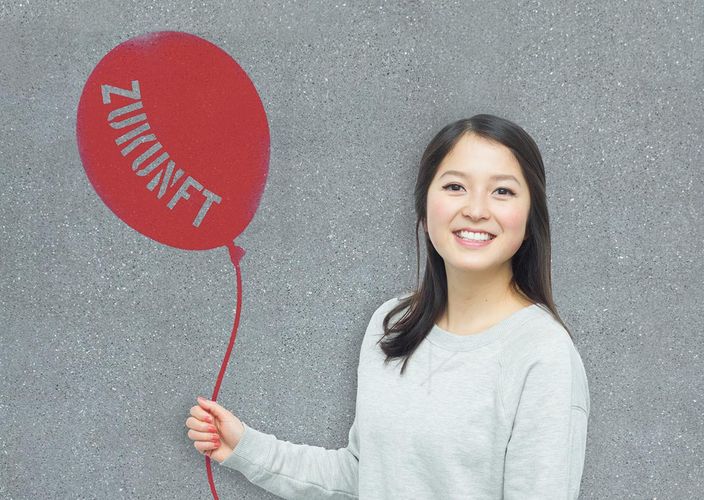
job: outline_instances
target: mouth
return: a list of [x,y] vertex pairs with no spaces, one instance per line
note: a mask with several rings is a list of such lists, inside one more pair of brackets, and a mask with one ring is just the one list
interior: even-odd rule
[[485,232],[474,232],[459,230],[461,231],[454,231],[453,234],[458,238],[463,241],[472,242],[479,242],[477,243],[487,242],[493,240],[496,236],[491,233]]

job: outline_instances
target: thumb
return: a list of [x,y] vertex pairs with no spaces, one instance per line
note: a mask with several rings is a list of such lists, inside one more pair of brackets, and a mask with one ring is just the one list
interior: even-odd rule
[[230,412],[226,409],[214,401],[210,400],[204,398],[199,396],[197,400],[200,406],[211,413],[213,415],[221,419],[224,419],[229,416]]

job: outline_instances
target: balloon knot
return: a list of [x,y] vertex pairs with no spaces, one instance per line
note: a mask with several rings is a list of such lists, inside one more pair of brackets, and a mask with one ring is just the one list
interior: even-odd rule
[[239,266],[241,258],[245,255],[245,251],[243,248],[238,246],[233,243],[228,244],[228,248],[230,256],[232,262],[235,266]]

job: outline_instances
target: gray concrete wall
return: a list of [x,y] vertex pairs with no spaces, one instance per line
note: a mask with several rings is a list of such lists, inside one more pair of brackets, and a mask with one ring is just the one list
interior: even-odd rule
[[[519,122],[538,141],[546,164],[553,239],[554,292],[561,315],[572,328],[589,377],[592,404],[582,498],[695,498],[704,488],[703,288],[703,10],[699,2],[526,1],[522,2],[158,2],[24,2],[0,5],[0,162],[3,176],[0,186],[0,498],[209,498],[204,462],[187,437],[184,422],[196,396],[211,394],[233,321],[236,278],[225,248],[190,252],[161,245],[137,233],[112,214],[89,184],[78,155],[74,131],[78,99],[90,71],[111,48],[135,35],[166,29],[190,32],[214,42],[234,57],[255,83],[267,112],[271,133],[270,173],[258,212],[237,243],[245,248],[242,316],[235,350],[218,399],[246,422],[286,440],[334,448],[344,446],[353,416],[358,346],[371,312],[386,299],[413,286],[415,277],[412,191],[416,164],[427,141],[446,122],[485,111]],[[273,498],[238,474],[212,464],[220,498]]]

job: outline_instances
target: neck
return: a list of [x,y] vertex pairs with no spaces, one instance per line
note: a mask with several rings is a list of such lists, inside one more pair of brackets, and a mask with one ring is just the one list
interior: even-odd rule
[[448,300],[447,307],[441,316],[439,322],[440,326],[452,332],[465,333],[482,329],[486,326],[494,323],[499,319],[532,303],[520,295],[509,285],[513,276],[510,261],[497,270],[496,268],[478,272],[453,269],[446,269],[448,293]]

